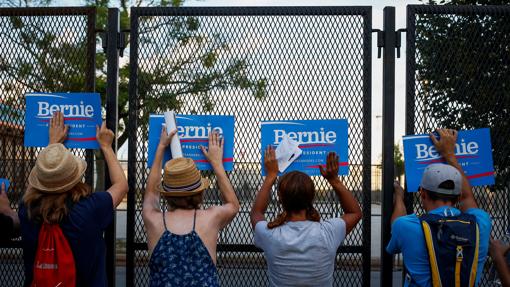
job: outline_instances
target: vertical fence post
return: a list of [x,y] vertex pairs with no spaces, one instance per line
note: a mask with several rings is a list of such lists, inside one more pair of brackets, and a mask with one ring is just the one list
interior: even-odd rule
[[139,8],[131,8],[130,31],[130,46],[129,89],[129,107],[128,136],[128,181],[129,189],[128,194],[126,227],[126,287],[135,286],[135,258],[136,254],[135,249],[136,199],[136,191],[138,178],[136,173],[137,171],[137,135],[136,137],[138,110],[137,94],[138,76],[138,15]]
[[[95,90],[96,56],[96,36],[95,32],[96,26],[96,8],[92,7],[89,7],[87,13],[87,28],[86,59],[85,86],[85,92],[94,92]],[[87,167],[85,175],[85,179],[86,183],[90,186],[95,186],[94,177],[94,151],[91,149],[85,149],[85,156],[87,163]]]
[[[106,36],[107,46],[106,52],[107,60],[107,75],[106,98],[106,126],[110,129],[117,135],[118,121],[118,87],[119,65],[119,55],[118,44],[120,29],[119,12],[119,8],[108,8],[108,15]],[[106,264],[109,287],[115,286],[116,240],[116,216],[114,216],[112,223],[107,229],[105,234],[105,238],[107,245],[107,260]],[[105,163],[105,188],[111,187],[111,181],[108,168]],[[112,147],[116,154],[117,147],[116,135]]]
[[390,240],[391,236],[391,216],[393,208],[393,192],[394,170],[394,126],[395,92],[395,54],[396,42],[395,19],[395,7],[384,7],[383,27],[384,39],[383,64],[383,122],[382,139],[383,143],[382,160],[382,175],[383,179],[382,190],[382,213],[381,236],[381,286],[392,286],[393,270],[393,257],[384,250]]

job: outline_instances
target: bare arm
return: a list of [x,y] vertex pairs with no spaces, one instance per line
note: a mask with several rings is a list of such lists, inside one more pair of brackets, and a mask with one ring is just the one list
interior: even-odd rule
[[503,287],[510,287],[510,268],[506,261],[505,256],[510,250],[510,246],[505,246],[498,240],[493,240],[491,239],[489,252],[491,257],[492,257],[501,282]]
[[112,185],[108,189],[107,191],[112,197],[114,207],[118,206],[128,191],[128,184],[125,176],[121,166],[112,148],[112,144],[115,136],[113,132],[105,127],[107,123],[103,122],[101,128],[97,127],[96,130],[96,137],[99,144],[109,171],[109,174]]
[[362,212],[358,202],[355,198],[352,193],[348,191],[344,184],[341,181],[338,176],[338,171],[339,167],[338,165],[339,157],[334,152],[330,152],[327,157],[327,161],[326,168],[320,166],[320,170],[323,177],[326,178],[333,188],[340,202],[342,208],[344,212],[342,218],[346,224],[346,234],[348,234],[356,225],[362,217]]
[[440,137],[439,141],[432,133],[430,137],[435,146],[437,151],[441,154],[448,164],[454,167],[459,171],[462,176],[462,184],[460,200],[460,209],[464,212],[469,209],[478,207],[477,203],[473,194],[471,186],[461,166],[458,162],[454,152],[458,134],[456,130],[446,129],[438,129],[437,131]]
[[10,217],[12,219],[13,223],[14,230],[14,234],[19,234],[19,230],[20,224],[19,218],[17,212],[13,210],[10,206],[9,200],[5,189],[5,185],[6,184],[2,183],[0,188],[0,214],[3,214]]
[[201,149],[207,159],[213,167],[221,194],[223,205],[214,207],[212,210],[216,213],[216,217],[219,221],[218,223],[220,229],[224,228],[227,224],[231,222],[237,213],[239,212],[240,206],[238,199],[225,171],[223,165],[223,159],[224,139],[220,137],[216,131],[209,134],[209,145],[207,150],[201,145]]
[[406,209],[404,201],[404,191],[397,180],[394,183],[394,206],[392,215],[391,220],[392,223],[398,218],[407,214]]
[[153,212],[160,212],[159,199],[160,195],[157,187],[161,182],[161,177],[162,163],[164,155],[166,149],[170,143],[172,138],[175,134],[176,130],[171,131],[169,136],[166,131],[166,127],[163,126],[160,137],[160,141],[157,148],[151,169],[149,174],[146,188],[144,196],[142,211],[143,215],[146,216]]
[[270,198],[271,189],[273,185],[277,178],[278,172],[278,167],[275,155],[275,151],[273,147],[270,146],[266,149],[264,159],[264,163],[266,170],[266,177],[257,195],[253,206],[250,214],[250,218],[253,229],[259,221],[264,221],[265,219],[264,214],[267,208]]

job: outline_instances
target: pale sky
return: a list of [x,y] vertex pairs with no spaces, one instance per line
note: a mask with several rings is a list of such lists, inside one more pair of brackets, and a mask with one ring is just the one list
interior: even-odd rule
[[[405,28],[406,22],[406,6],[409,4],[422,4],[418,0],[398,1],[383,0],[375,1],[369,1],[365,0],[349,1],[317,0],[314,1],[298,0],[196,0],[185,2],[184,6],[310,6],[310,4],[317,6],[372,6],[372,25],[374,29],[382,29],[383,23],[383,8],[386,6],[394,6],[396,9],[396,29]],[[382,143],[382,59],[377,59],[377,39],[374,32],[372,40],[372,150],[372,163],[379,163]],[[405,70],[406,40],[404,32],[402,39],[401,58],[396,60],[395,107],[395,142],[401,144],[405,129],[405,84]],[[81,6],[83,1],[69,0],[54,1],[54,5],[63,6]]]

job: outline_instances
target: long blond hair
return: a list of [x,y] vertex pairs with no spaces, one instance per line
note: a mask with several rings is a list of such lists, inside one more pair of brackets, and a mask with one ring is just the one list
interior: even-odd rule
[[29,219],[36,222],[45,223],[56,224],[60,223],[69,212],[69,203],[76,203],[81,199],[87,197],[91,194],[92,190],[86,183],[79,182],[70,190],[64,193],[52,194],[41,191],[31,187],[28,189],[23,198],[24,205],[25,205],[28,212]]

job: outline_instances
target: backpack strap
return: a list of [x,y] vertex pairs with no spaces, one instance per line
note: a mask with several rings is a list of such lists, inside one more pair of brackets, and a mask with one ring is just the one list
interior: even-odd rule
[[472,287],[475,285],[477,272],[478,268],[479,250],[479,244],[480,240],[479,233],[479,227],[477,222],[476,225],[476,243],[473,263],[471,269],[470,277],[469,282],[469,286]]
[[421,221],[421,222],[429,257],[429,261],[431,269],[432,282],[432,286],[435,287],[440,287],[442,286],[440,278],[439,270],[435,251],[432,236],[432,232],[430,227],[428,223],[424,220]]

